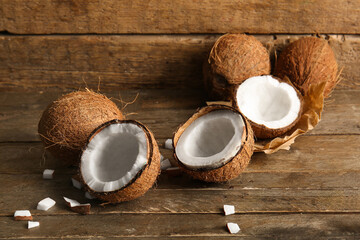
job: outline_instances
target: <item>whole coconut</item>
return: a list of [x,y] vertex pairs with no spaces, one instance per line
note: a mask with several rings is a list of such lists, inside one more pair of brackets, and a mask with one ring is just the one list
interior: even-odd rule
[[333,51],[326,40],[315,37],[305,37],[294,42],[287,46],[280,54],[276,64],[274,75],[283,78],[288,77],[295,87],[298,88],[302,95],[306,95],[310,85],[313,84],[318,84],[322,82],[326,82],[324,90],[324,96],[328,97],[337,82],[337,74],[338,66]]
[[77,91],[63,96],[51,103],[44,111],[38,125],[38,133],[46,148],[53,155],[67,165],[73,165],[78,162],[82,149],[86,144],[88,138],[92,131],[102,124],[114,119],[124,119],[123,115],[114,102],[113,102],[103,95],[89,91]]
[[227,34],[222,36],[217,40],[212,48],[208,58],[204,63],[203,67],[204,81],[205,87],[211,97],[217,99],[229,99],[231,93],[234,87],[250,77],[270,74],[271,69],[270,58],[268,51],[255,37],[243,34]]

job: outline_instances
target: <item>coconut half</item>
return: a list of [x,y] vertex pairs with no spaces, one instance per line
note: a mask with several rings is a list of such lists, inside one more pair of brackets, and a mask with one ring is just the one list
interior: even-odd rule
[[242,114],[233,108],[222,105],[211,105],[200,109],[185,123],[177,130],[174,136],[174,155],[180,168],[194,178],[209,182],[223,182],[237,177],[245,168],[248,164],[252,155],[254,142],[252,130],[249,124]]
[[153,135],[145,126],[138,122],[133,120],[112,120],[98,127],[91,135],[81,157],[80,168],[80,177],[85,189],[92,195],[104,201],[114,203],[132,200],[144,194],[154,183],[160,171],[160,155],[158,147]]
[[234,94],[233,105],[242,112],[252,125],[254,131],[254,135],[258,138],[271,138],[282,135],[293,127],[299,119],[301,115],[302,105],[302,98],[295,88],[289,84],[278,79],[270,75],[249,78],[237,87]]

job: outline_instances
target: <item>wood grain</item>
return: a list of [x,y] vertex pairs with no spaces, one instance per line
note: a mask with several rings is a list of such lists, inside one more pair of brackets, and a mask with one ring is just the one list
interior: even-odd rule
[[175,2],[171,0],[159,0],[113,1],[109,0],[101,1],[90,1],[74,0],[70,1],[46,0],[27,1],[23,0],[2,0],[0,11],[0,31],[7,31],[12,33],[29,34],[76,33],[188,33],[214,33],[237,32],[262,33],[359,33],[359,1],[348,1],[326,0],[321,2],[315,1],[290,1],[282,0],[270,3],[263,0],[248,1],[214,0],[201,1],[179,0]]
[[[58,35],[22,36],[0,35],[0,91],[39,91],[59,89],[76,89],[87,86],[92,89],[97,89],[100,81],[100,88],[104,91],[110,91],[135,88],[147,89],[151,88],[178,89],[203,89],[202,82],[202,63],[215,41],[219,35],[107,35],[103,36],[91,35]],[[324,37],[330,37],[329,41],[334,51],[341,70],[343,68],[340,83],[336,89],[360,89],[360,71],[358,67],[360,60],[360,36],[334,35]],[[268,48],[274,61],[275,53],[279,53],[288,43],[305,35],[257,35],[256,37]]]

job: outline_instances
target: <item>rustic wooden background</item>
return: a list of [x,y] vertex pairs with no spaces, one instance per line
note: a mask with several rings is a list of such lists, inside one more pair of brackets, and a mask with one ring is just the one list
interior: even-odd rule
[[[0,0],[0,239],[46,239],[53,238],[86,239],[90,238],[201,239],[241,238],[246,239],[360,239],[360,63],[360,2],[331,0],[318,1],[212,0],[199,1],[183,0],[86,1],[82,0]],[[99,89],[122,107],[120,99],[130,102],[139,93],[137,101],[123,110],[130,116],[146,124],[155,134],[164,156],[171,157],[171,151],[163,148],[163,144],[179,124],[187,119],[206,99],[202,84],[201,63],[216,39],[226,32],[243,32],[254,35],[268,48],[273,58],[288,43],[303,36],[317,34],[328,40],[334,51],[342,72],[342,80],[326,103],[322,121],[314,130],[298,138],[290,151],[281,151],[273,155],[255,154],[248,168],[239,178],[224,184],[208,184],[192,180],[185,175],[173,176],[163,173],[154,187],[145,196],[130,202],[102,207],[92,199],[92,215],[80,216],[68,210],[61,196],[65,196],[86,202],[82,192],[72,187],[70,177],[74,169],[63,167],[44,151],[37,135],[37,125],[42,111],[50,102],[65,93],[87,87],[95,90]],[[40,224],[39,228],[28,230],[24,222],[15,222],[12,217],[14,210],[29,209]],[[47,212],[34,210],[38,201],[48,196],[56,200],[57,204]],[[54,180],[43,181],[41,174],[44,168],[53,168],[57,172]],[[241,228],[241,233],[234,235],[229,234],[225,227],[227,222],[237,222]],[[223,217],[222,204],[233,204],[236,208],[236,215]]]

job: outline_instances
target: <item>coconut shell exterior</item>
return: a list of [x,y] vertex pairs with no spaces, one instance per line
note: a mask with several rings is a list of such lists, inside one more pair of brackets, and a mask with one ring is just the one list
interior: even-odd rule
[[38,133],[47,150],[54,156],[60,160],[66,165],[77,165],[82,149],[85,145],[90,134],[95,128],[104,123],[113,119],[124,119],[123,115],[114,102],[103,95],[90,91],[77,91],[63,96],[49,105],[43,113],[38,126]]
[[228,100],[231,95],[233,85],[236,85],[253,76],[266,75],[270,74],[271,69],[270,58],[268,51],[255,37],[243,34],[227,34],[222,36],[217,40],[212,48],[207,60],[203,63],[204,86],[212,99],[223,100]]
[[224,182],[235,178],[246,168],[250,161],[254,148],[254,141],[253,132],[249,123],[243,115],[235,109],[231,107],[223,105],[210,105],[200,109],[182,125],[178,129],[174,134],[173,143],[175,149],[178,141],[180,137],[187,127],[193,122],[200,117],[204,115],[213,111],[222,110],[230,110],[241,115],[245,124],[241,147],[235,157],[226,163],[222,166],[214,169],[195,169],[197,170],[190,169],[183,165],[176,155],[175,150],[174,151],[174,156],[177,163],[180,169],[195,179],[201,180],[207,182]]
[[[300,105],[300,110],[297,118],[289,125],[287,127],[275,129],[268,128],[265,126],[254,122],[249,119],[247,119],[249,122],[252,128],[254,135],[256,139],[271,139],[282,135],[289,131],[294,127],[301,117],[302,116],[304,101],[302,96],[300,92],[295,88],[294,88],[300,101],[301,107]],[[233,107],[240,111],[236,98],[236,93],[240,85],[237,85],[233,92],[231,100]],[[276,79],[281,82],[285,82],[292,86],[293,86],[290,82],[274,77]]]
[[147,157],[148,161],[147,165],[137,174],[132,181],[125,186],[118,190],[107,192],[97,192],[90,188],[85,182],[82,176],[81,171],[81,161],[79,167],[79,174],[81,182],[84,184],[85,191],[87,191],[92,195],[97,198],[103,201],[110,203],[118,203],[132,200],[137,198],[145,194],[154,184],[157,178],[161,171],[160,168],[160,161],[161,157],[159,149],[156,141],[152,133],[147,127],[140,123],[134,120],[113,120],[103,124],[93,131],[88,140],[87,145],[96,134],[106,127],[112,124],[119,123],[132,123],[137,125],[144,130],[147,139],[148,155]]
[[330,46],[326,40],[314,37],[305,37],[294,42],[287,46],[280,54],[276,64],[274,75],[283,78],[288,77],[296,88],[304,95],[307,93],[311,84],[316,85],[322,82],[326,82],[324,90],[324,96],[328,97],[337,83],[338,75],[338,67],[334,53]]

